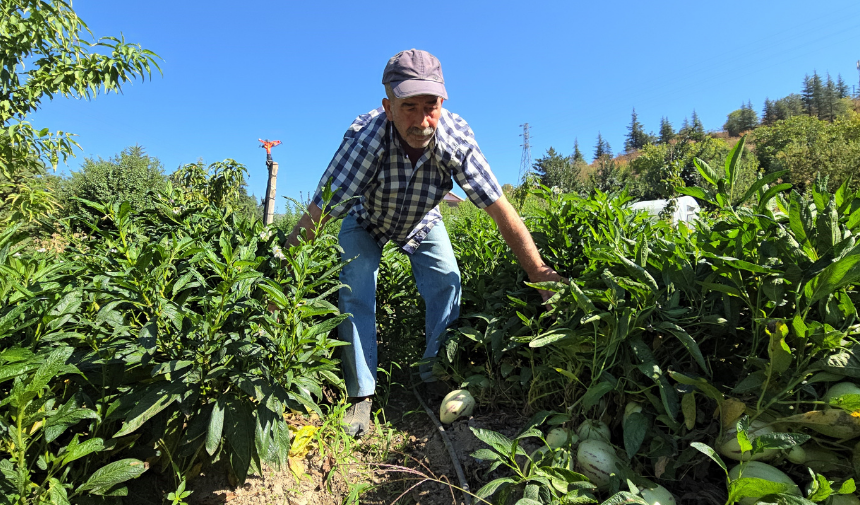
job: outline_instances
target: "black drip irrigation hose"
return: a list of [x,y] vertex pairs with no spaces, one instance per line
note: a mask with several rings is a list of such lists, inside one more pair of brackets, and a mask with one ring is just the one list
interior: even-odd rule
[[465,505],[471,505],[470,492],[469,487],[467,482],[457,454],[444,428],[441,423],[424,401],[419,394],[415,385],[413,384],[412,388],[415,396],[428,415],[435,424],[448,451],[450,456],[462,490],[463,501]]

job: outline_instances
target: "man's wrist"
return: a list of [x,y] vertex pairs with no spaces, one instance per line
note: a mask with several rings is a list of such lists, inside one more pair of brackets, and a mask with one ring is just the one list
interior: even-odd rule
[[528,274],[530,281],[534,282],[538,281],[546,276],[546,274],[550,274],[555,273],[554,269],[544,263],[532,269]]

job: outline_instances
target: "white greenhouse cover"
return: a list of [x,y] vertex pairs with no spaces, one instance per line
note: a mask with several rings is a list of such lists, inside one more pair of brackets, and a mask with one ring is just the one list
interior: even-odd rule
[[[693,197],[685,195],[674,200],[675,206],[672,216],[673,225],[679,222],[690,222],[696,219],[700,210],[700,206]],[[662,200],[640,201],[629,206],[633,210],[644,211],[654,216],[658,216],[669,204],[670,200],[660,199]]]

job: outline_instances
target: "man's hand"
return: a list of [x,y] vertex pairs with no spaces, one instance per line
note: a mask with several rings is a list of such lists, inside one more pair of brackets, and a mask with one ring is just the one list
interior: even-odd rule
[[[529,275],[530,281],[534,283],[547,282],[558,282],[567,283],[568,281],[557,273],[554,269],[546,265],[540,268],[534,273]],[[538,291],[542,298],[543,302],[545,302],[552,297],[554,293],[546,290],[539,289]]]

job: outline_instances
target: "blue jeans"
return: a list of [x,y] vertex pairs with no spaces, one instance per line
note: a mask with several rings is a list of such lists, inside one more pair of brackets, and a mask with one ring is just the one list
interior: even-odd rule
[[[355,217],[348,215],[343,221],[338,240],[343,250],[342,258],[346,260],[353,259],[340,273],[340,280],[352,289],[342,288],[339,292],[339,310],[352,315],[338,326],[339,337],[352,345],[342,347],[342,363],[347,392],[350,397],[361,397],[373,395],[376,386],[377,354],[376,311],[376,285],[382,250],[368,232],[357,223]],[[460,274],[445,226],[440,222],[434,226],[416,251],[409,256],[418,290],[426,305],[425,338],[426,342],[425,359],[435,357],[439,350],[444,331],[459,318],[460,300]],[[422,364],[419,369],[422,380],[433,381],[430,364]]]

